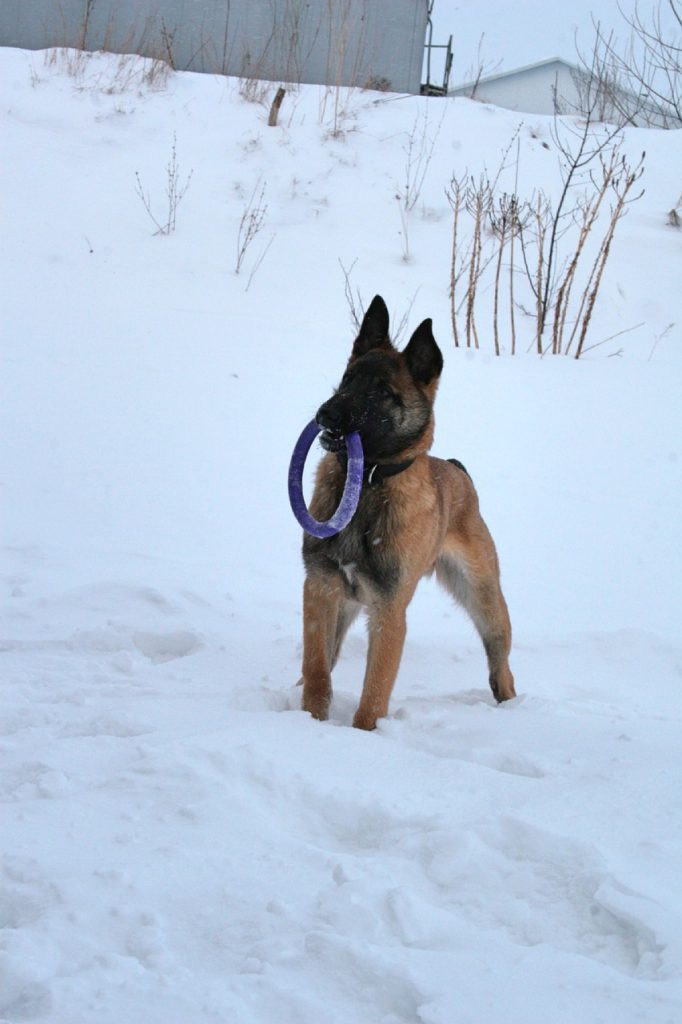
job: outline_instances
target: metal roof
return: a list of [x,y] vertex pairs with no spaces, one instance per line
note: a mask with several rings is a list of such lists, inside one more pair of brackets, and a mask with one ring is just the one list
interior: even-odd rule
[[585,74],[585,70],[561,57],[552,57],[534,63],[480,78],[454,86],[452,92],[485,84],[540,68],[555,64],[561,65],[573,72]]

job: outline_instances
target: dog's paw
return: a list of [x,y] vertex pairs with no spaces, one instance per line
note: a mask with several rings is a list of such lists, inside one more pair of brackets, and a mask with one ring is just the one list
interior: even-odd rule
[[507,667],[494,675],[490,675],[490,685],[493,695],[498,703],[513,699],[516,695],[513,675]]
[[364,712],[358,709],[353,720],[353,727],[367,731],[373,731],[376,727],[377,715]]
[[317,720],[324,721],[328,719],[331,700],[331,693],[317,694],[306,693],[304,689],[302,704],[302,709],[310,713]]

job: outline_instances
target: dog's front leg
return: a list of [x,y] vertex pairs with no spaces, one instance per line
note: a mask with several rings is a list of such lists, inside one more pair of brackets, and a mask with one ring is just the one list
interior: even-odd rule
[[332,693],[331,682],[331,665],[334,649],[340,605],[343,597],[343,581],[333,575],[312,575],[307,576],[304,584],[303,611],[304,624],[302,680],[303,684],[302,708],[320,720],[327,720]]
[[386,716],[390,697],[399,668],[406,632],[406,610],[402,603],[369,610],[369,643],[367,664],[361,700],[353,721],[354,727],[369,730],[375,729],[377,718]]

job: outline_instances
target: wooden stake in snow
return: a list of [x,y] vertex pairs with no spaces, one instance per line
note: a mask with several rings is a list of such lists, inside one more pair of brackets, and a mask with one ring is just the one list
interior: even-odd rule
[[281,85],[278,89],[271,106],[268,121],[268,126],[277,126],[278,117],[280,108],[285,95],[285,89]]

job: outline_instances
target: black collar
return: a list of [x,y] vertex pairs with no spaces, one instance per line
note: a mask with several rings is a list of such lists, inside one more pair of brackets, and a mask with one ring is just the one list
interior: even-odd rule
[[[370,486],[379,486],[384,483],[387,478],[394,476],[406,470],[412,465],[415,459],[411,458],[399,463],[365,463],[363,471],[363,484]],[[336,453],[345,472],[347,465],[347,460],[346,451]]]

